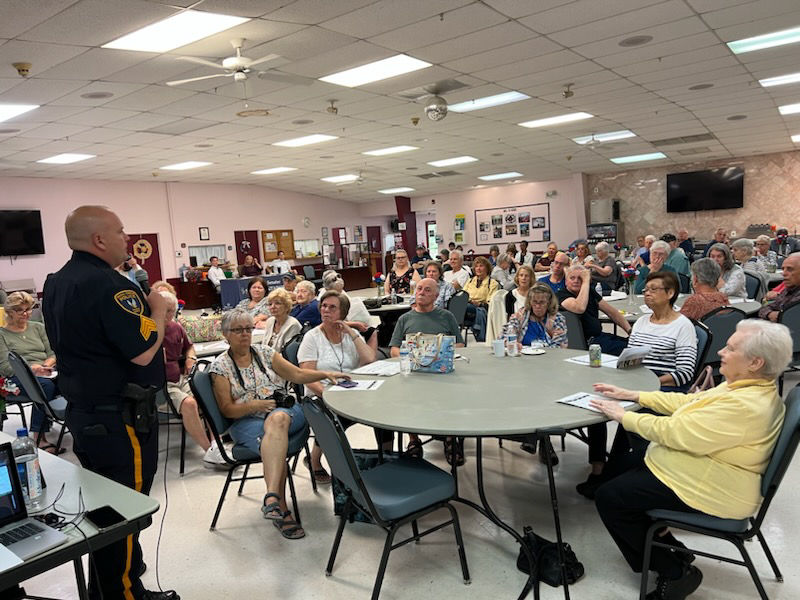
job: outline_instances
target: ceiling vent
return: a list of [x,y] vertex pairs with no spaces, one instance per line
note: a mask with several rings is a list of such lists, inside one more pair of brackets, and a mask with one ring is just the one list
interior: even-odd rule
[[697,147],[693,148],[689,148],[677,150],[679,154],[685,156],[693,155],[711,152],[711,149],[708,147]]
[[430,179],[443,177],[447,177],[457,175],[462,174],[456,171],[455,171],[450,170],[446,171],[441,171],[422,174],[416,176],[423,179]]
[[700,134],[655,140],[651,142],[652,145],[657,147],[666,146],[671,146],[699,142],[708,141],[716,139],[714,135],[709,133]]
[[415,101],[421,100],[433,95],[442,95],[457,90],[469,87],[468,85],[460,81],[453,79],[447,79],[424,86],[402,91],[396,93],[397,96],[410,100]]

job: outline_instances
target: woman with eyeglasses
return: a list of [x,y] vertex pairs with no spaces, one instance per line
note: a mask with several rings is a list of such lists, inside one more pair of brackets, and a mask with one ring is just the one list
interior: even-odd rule
[[554,292],[548,285],[541,283],[536,283],[530,289],[526,296],[524,308],[516,313],[520,326],[518,338],[522,346],[540,345],[546,347],[567,348],[567,325],[564,316],[558,312],[559,306],[558,300]]
[[245,310],[236,308],[223,314],[221,325],[222,333],[230,347],[227,352],[217,357],[209,368],[216,400],[222,414],[233,421],[229,431],[235,446],[261,456],[267,493],[260,508],[264,518],[272,521],[283,537],[291,540],[305,537],[305,532],[293,518],[285,500],[286,458],[289,438],[304,428],[306,423],[299,401],[290,407],[278,407],[274,392],[283,388],[284,381],[300,384],[309,384],[327,379],[334,383],[339,379],[350,377],[340,372],[323,371],[296,367],[268,345],[252,345],[253,317]]
[[[10,378],[20,389],[24,393],[21,382],[14,375],[8,356],[10,351],[15,351],[28,363],[41,386],[47,401],[52,401],[57,395],[57,387],[53,376],[56,364],[56,356],[51,348],[43,323],[29,321],[35,301],[31,295],[23,291],[9,293],[4,305],[6,316],[6,326],[0,329],[0,376]],[[55,445],[48,441],[45,434],[49,431],[52,423],[43,411],[34,403],[32,407],[31,425],[30,430],[34,432],[38,447],[50,453],[55,453]],[[59,454],[65,452],[66,448],[59,448]],[[1,408],[4,414],[5,408],[4,404]]]
[[410,294],[412,287],[412,281],[414,285],[420,281],[419,273],[410,265],[407,252],[402,249],[397,249],[395,255],[395,262],[393,267],[384,283],[384,293],[388,295],[394,290],[396,294]]

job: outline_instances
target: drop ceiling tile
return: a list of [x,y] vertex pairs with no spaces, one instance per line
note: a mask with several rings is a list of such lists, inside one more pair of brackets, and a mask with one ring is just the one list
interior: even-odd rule
[[565,5],[573,2],[575,0],[538,0],[534,3],[529,0],[486,0],[483,2],[505,15],[511,18],[520,18],[538,12]]
[[227,97],[217,96],[212,94],[201,93],[160,107],[154,112],[165,115],[186,116],[193,116],[214,109],[231,104],[231,99]]
[[577,1],[542,11],[537,11],[530,16],[520,20],[521,23],[532,28],[541,33],[547,34],[600,21],[612,17],[617,17],[623,14],[651,5],[663,2],[663,0],[612,0],[604,2],[597,2],[593,0],[577,0]]
[[317,24],[351,12],[374,3],[376,0],[337,0],[333,3],[329,0],[298,0],[287,3],[282,7],[265,15],[266,18],[280,21]]
[[357,37],[368,38],[401,26],[420,21],[428,17],[453,10],[465,4],[464,0],[406,0],[402,2],[397,2],[393,0],[381,0],[363,8],[355,10],[347,14],[324,22],[322,27]]
[[[75,106],[86,107],[106,105],[115,100],[137,91],[145,87],[144,84],[136,84],[99,81],[95,81],[80,87],[73,92],[60,97],[50,103],[51,105],[66,106]],[[114,95],[109,98],[83,98],[82,95],[94,92],[107,92]]]
[[42,73],[41,77],[56,79],[101,80],[116,72],[143,62],[155,54],[100,48],[93,48],[69,60],[62,62]]
[[85,125],[95,127],[101,127],[105,125],[113,124],[114,122],[141,114],[134,111],[127,111],[99,108],[93,108],[59,119],[63,123],[78,125]]
[[756,15],[761,18],[780,16],[798,11],[798,4],[793,0],[768,0],[770,1],[734,6],[729,5],[719,10],[710,11],[703,13],[703,19],[711,27],[716,29],[750,23]]
[[4,14],[13,16],[13,18],[5,18],[0,21],[0,38],[13,38],[23,34],[27,30],[39,24],[73,4],[77,0],[54,0],[47,2],[31,2],[27,0],[4,0],[2,7]]
[[0,150],[11,150],[15,152],[23,150],[27,150],[42,146],[49,142],[46,140],[35,138],[28,138],[17,136],[14,137],[8,138],[0,137]]
[[[35,77],[52,67],[87,51],[87,47],[61,44],[34,43],[20,40],[12,40],[0,45],[0,77],[13,79],[20,78],[12,63],[21,61],[32,63],[31,75]],[[87,75],[86,80],[91,78]]]
[[173,88],[162,86],[148,85],[126,94],[120,97],[116,97],[109,100],[104,106],[106,108],[147,111],[159,108],[194,95],[194,91],[178,88]]
[[20,135],[24,137],[55,140],[61,138],[68,137],[72,135],[86,130],[87,126],[70,125],[55,123],[49,123],[41,126],[24,132]]
[[550,55],[558,52],[563,47],[543,37],[534,38],[464,57],[460,57],[444,63],[447,68],[462,72],[470,72],[483,71],[496,67],[545,55]]
[[486,81],[497,82],[537,73],[544,70],[576,63],[584,60],[581,56],[569,50],[562,50],[556,52],[532,58],[501,66],[475,72],[474,76]]
[[516,59],[513,55],[510,61],[505,61],[499,54],[491,51],[504,47],[509,47],[509,52],[515,52],[511,45],[538,36],[537,34],[515,22],[508,22],[462,36],[457,39],[440,42],[421,48],[415,49],[413,55],[420,59],[435,63],[444,63],[462,58],[468,55],[473,57],[484,53],[491,53],[491,57],[487,62],[486,68],[510,62]]
[[[800,11],[777,16],[773,16],[768,18],[754,18],[752,21],[738,25],[716,29],[719,38],[726,42],[783,30],[788,26],[793,27],[800,23]],[[771,50],[764,50],[761,52],[768,52]]]
[[115,122],[114,128],[132,131],[142,131],[163,125],[177,120],[176,116],[159,114],[149,113],[141,113],[135,116]]

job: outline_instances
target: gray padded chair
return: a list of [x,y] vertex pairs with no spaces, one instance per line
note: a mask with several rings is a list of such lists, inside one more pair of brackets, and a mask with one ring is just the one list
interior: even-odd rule
[[[456,492],[455,481],[451,475],[423,459],[401,456],[398,460],[384,463],[363,472],[359,471],[346,436],[338,420],[319,398],[304,397],[302,401],[303,410],[330,465],[332,474],[342,482],[348,497],[342,513],[326,569],[326,575],[331,575],[344,528],[351,514],[358,508],[371,517],[387,534],[371,599],[378,600],[390,551],[413,541],[419,542],[420,538],[453,524],[464,583],[469,585],[470,579],[457,512],[450,502]],[[418,531],[417,520],[439,509],[448,509],[451,519],[422,532]],[[393,543],[398,529],[409,522],[412,528],[412,536],[398,543]]]
[[[761,531],[763,521],[785,473],[789,467],[800,440],[800,387],[795,387],[790,393],[786,401],[786,411],[783,426],[771,458],[762,477],[761,492],[764,500],[755,516],[744,519],[724,519],[701,513],[689,513],[666,510],[650,510],[647,514],[654,519],[647,536],[643,564],[649,566],[652,546],[693,554],[747,567],[761,599],[769,600],[751,559],[745,547],[745,541],[757,537],[778,582],[784,581],[782,575]],[[665,545],[653,539],[654,534],[665,527],[688,531],[728,541],[737,547],[743,560],[738,560],[702,551]],[[640,600],[645,600],[647,592],[648,569],[642,569]]]
[[786,370],[778,378],[779,393],[782,393],[784,376],[786,372],[800,370],[800,303],[794,303],[779,313],[778,322],[788,327],[791,333],[793,342],[793,353],[792,360]]
[[567,328],[568,349],[588,350],[588,346],[585,337],[580,317],[576,314],[565,309],[558,311],[565,317]]
[[455,318],[463,337],[465,346],[467,345],[467,335],[468,329],[464,324],[467,306],[469,303],[469,294],[463,290],[459,290],[449,299],[447,306],[447,310],[451,312]]
[[708,351],[707,356],[702,366],[710,365],[713,368],[715,380],[719,377],[719,369],[721,361],[718,352],[725,347],[730,336],[734,333],[739,322],[746,318],[746,314],[741,310],[737,308],[728,306],[724,306],[713,310],[707,314],[701,317],[700,321],[709,328],[712,334],[712,342]]
[[[190,376],[190,386],[193,394],[205,417],[206,422],[219,448],[223,458],[230,467],[209,530],[214,531],[229,487],[232,482],[240,482],[238,495],[242,495],[245,482],[250,479],[262,479],[263,475],[248,475],[250,465],[261,462],[260,455],[238,445],[234,445],[230,456],[223,443],[221,437],[234,422],[223,416],[218,407],[214,393],[210,374],[198,368],[199,365],[209,361],[200,361]],[[287,479],[289,486],[295,520],[300,527],[301,522],[292,474],[289,464],[290,459],[303,449],[308,453],[307,443],[309,431],[308,425],[289,438],[287,454]],[[239,467],[244,467],[243,473],[237,477],[233,475]]]
[[744,271],[746,282],[747,297],[760,302],[764,294],[762,279],[758,276],[748,271]]

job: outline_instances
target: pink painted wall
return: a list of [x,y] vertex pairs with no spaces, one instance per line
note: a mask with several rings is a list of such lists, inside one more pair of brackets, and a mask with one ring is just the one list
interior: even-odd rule
[[[63,226],[67,214],[76,207],[85,204],[106,204],[119,215],[129,233],[158,233],[162,262],[162,271],[165,277],[175,277],[179,266],[188,259],[187,249],[180,249],[181,242],[188,245],[215,244],[234,245],[233,231],[237,229],[293,229],[295,239],[321,239],[321,227],[347,227],[350,242],[354,224],[381,226],[384,231],[388,231],[388,218],[381,216],[360,216],[358,204],[340,200],[267,188],[261,186],[83,180],[68,180],[13,177],[0,178],[0,209],[32,208],[41,210],[46,254],[15,259],[0,257],[0,280],[32,278],[40,291],[47,274],[60,268],[71,254],[66,242]],[[200,243],[198,229],[201,225],[209,227],[211,240]],[[174,258],[176,250],[182,250],[183,258]],[[312,221],[307,229],[303,222],[305,216]],[[234,250],[227,253],[235,261]]]

